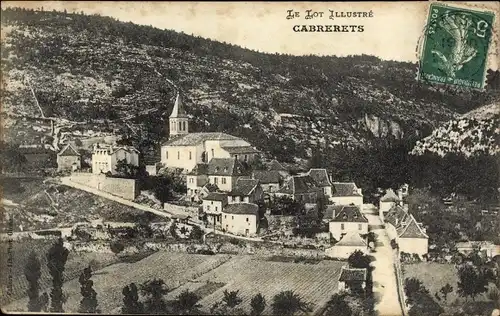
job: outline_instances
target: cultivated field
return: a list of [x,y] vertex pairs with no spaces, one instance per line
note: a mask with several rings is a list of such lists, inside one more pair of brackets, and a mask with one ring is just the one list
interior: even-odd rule
[[[0,287],[1,291],[0,296],[0,304],[3,305],[13,300],[21,298],[25,295],[28,284],[24,275],[24,266],[27,258],[31,251],[35,251],[41,263],[41,276],[40,285],[43,290],[51,286],[52,279],[48,271],[46,255],[48,250],[55,240],[23,240],[25,241],[14,242],[10,244],[6,242],[0,243]],[[118,261],[118,259],[114,254],[90,253],[80,253],[70,252],[66,263],[64,276],[66,280],[77,278],[83,269],[90,264],[97,270],[110,265]],[[7,265],[9,260],[11,260],[11,266]],[[8,290],[9,286],[11,290],[10,296]],[[9,244],[12,249],[9,250]]]
[[[283,290],[293,290],[297,293],[306,301],[312,303],[315,310],[321,307],[337,289],[337,281],[340,268],[344,263],[333,261],[323,261],[313,264],[268,261],[266,258],[248,255],[235,256],[225,255],[200,255],[160,251],[140,261],[133,263],[118,263],[100,270],[93,276],[94,286],[98,296],[99,306],[103,312],[119,313],[119,308],[122,304],[122,290],[124,286],[133,282],[137,284],[155,278],[162,278],[171,292],[166,295],[167,300],[173,299],[185,289],[193,291],[201,297],[200,303],[204,309],[208,310],[213,303],[222,299],[224,290],[239,290],[243,301],[240,307],[248,311],[250,307],[250,299],[259,292],[265,296],[269,306],[274,295]],[[64,307],[66,312],[76,312],[81,298],[79,281],[75,279],[66,283],[63,290],[68,295],[68,299]],[[7,306],[7,310],[24,310],[27,300],[25,298]]]

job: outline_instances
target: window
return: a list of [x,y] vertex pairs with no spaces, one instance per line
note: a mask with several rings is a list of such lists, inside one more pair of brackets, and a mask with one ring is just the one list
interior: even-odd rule
[[186,131],[186,123],[184,120],[183,125],[183,130]]
[[232,196],[232,200],[233,202],[237,199],[236,198],[235,196]]
[[177,156],[179,160],[180,158],[180,151],[178,151],[178,155]]
[[216,205],[215,209],[216,213],[218,211],[218,207]]
[[344,224],[342,222],[341,226],[341,230],[344,230],[345,228]]
[[212,206],[213,205],[213,201],[211,201]]
[[235,159],[238,159],[238,155],[236,155],[238,154],[234,155]]
[[212,158],[214,158],[214,150],[212,147],[211,152]]
[[189,160],[193,159],[192,158],[192,154],[190,150],[189,155]]
[[249,222],[249,218],[247,216],[246,221],[247,222]]
[[214,179],[214,184],[218,184],[218,179],[216,176]]
[[248,159],[248,157],[246,154],[244,157],[244,158],[245,163]]
[[362,224],[358,224],[358,230],[362,230]]
[[225,220],[227,217],[227,215],[224,215]]
[[226,178],[223,177],[222,180],[222,184],[226,184]]
[[182,130],[182,126],[180,121],[178,125],[179,125],[179,128],[178,128],[180,132]]
[[166,155],[166,159],[168,159],[168,150],[165,151]]
[[195,179],[191,178],[189,179],[189,183],[193,183],[193,180]]
[[234,216],[232,216],[233,221],[234,220]]
[[207,205],[207,211],[211,210],[210,209],[210,205]]

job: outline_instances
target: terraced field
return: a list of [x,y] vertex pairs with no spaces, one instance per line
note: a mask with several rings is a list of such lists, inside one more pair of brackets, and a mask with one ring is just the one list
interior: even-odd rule
[[[274,295],[284,290],[293,290],[307,302],[311,303],[314,311],[322,307],[331,296],[338,288],[338,276],[343,262],[325,260],[313,264],[269,261],[268,258],[249,255],[232,256],[228,255],[201,255],[161,251],[134,263],[117,263],[97,271],[93,277],[94,285],[102,312],[119,313],[119,309],[122,304],[122,290],[124,286],[133,282],[139,284],[154,278],[162,278],[170,292],[166,295],[165,300],[174,300],[183,290],[188,289],[199,295],[202,309],[208,312],[213,303],[222,300],[224,290],[239,290],[242,301],[239,307],[246,311],[250,311],[250,300],[256,293],[262,293],[269,305]],[[63,290],[68,297],[67,301],[64,306],[65,312],[76,312],[81,298],[79,281],[75,279],[65,283]],[[23,311],[28,300],[24,298],[5,307],[9,311]],[[271,313],[268,305],[266,313]]]
[[[204,273],[214,269],[231,258],[227,255],[220,255],[210,256],[168,252],[161,251],[151,255],[145,259],[132,263],[118,263],[100,270],[95,273],[93,277],[94,285],[102,313],[111,312],[122,304],[122,290],[124,286],[134,282],[138,284],[154,278],[160,278],[164,280],[168,288],[172,289],[200,276]],[[67,301],[64,305],[65,312],[77,312],[78,306],[81,299],[80,290],[80,285],[77,279],[65,283],[63,290],[68,297]],[[27,298],[24,298],[4,307],[9,311],[24,311],[27,303]]]

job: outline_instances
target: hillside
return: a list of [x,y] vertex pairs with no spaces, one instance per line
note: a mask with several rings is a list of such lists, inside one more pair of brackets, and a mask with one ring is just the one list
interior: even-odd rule
[[427,151],[442,156],[449,153],[462,154],[469,156],[479,153],[483,153],[493,155],[500,152],[500,103],[496,102],[489,105],[478,108],[456,119],[448,121],[438,128],[433,131],[431,135],[418,142],[411,153],[417,155],[422,154]]
[[[283,161],[291,161],[295,158],[309,158],[314,148],[340,144],[351,147],[366,146],[378,139],[422,138],[440,124],[487,103],[490,97],[485,93],[445,89],[420,84],[415,81],[416,64],[380,60],[374,56],[327,57],[266,54],[223,43],[166,30],[120,22],[111,18],[87,15],[7,9],[2,11],[2,67],[4,90],[2,97],[2,115],[5,128],[4,139],[9,142],[48,143],[57,149],[59,143],[68,139],[86,141],[94,137],[104,137],[117,134],[147,153],[157,150],[160,143],[168,137],[168,117],[178,88],[185,96],[188,114],[192,117],[191,131],[224,131],[247,139],[265,152]],[[47,121],[32,121],[42,116],[54,118],[56,126],[53,131]]]

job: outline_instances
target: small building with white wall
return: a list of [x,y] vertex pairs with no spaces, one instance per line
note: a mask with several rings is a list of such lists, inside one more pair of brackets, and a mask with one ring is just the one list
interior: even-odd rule
[[355,233],[363,235],[368,233],[368,220],[361,212],[359,207],[354,205],[348,206],[339,206],[342,208],[333,216],[335,216],[329,223],[329,230],[333,238],[340,240],[344,234],[351,233]]
[[118,162],[122,160],[128,164],[136,166],[139,166],[139,151],[131,146],[122,146],[103,144],[98,143],[94,145],[92,155],[92,172],[95,174],[105,173],[109,172],[112,174],[116,174],[116,167]]
[[364,253],[368,252],[367,244],[365,240],[361,237],[359,233],[353,232],[349,232],[343,236],[341,240],[337,242],[334,246],[329,248],[325,250],[327,256],[334,258],[345,259],[349,258],[350,255],[356,251],[360,251]]
[[402,200],[401,197],[396,194],[392,188],[388,188],[390,189],[387,189],[385,195],[380,198],[379,205],[379,215],[382,220],[383,220],[385,215],[393,206],[402,204]]
[[363,205],[363,200],[362,189],[357,187],[354,182],[333,182],[333,192],[330,201],[337,205],[349,205],[353,204],[361,208]]
[[258,205],[251,203],[235,203],[229,205],[223,209],[222,214],[222,229],[227,232],[232,234],[246,236],[253,236],[257,234],[260,220],[259,215],[259,209]]
[[57,171],[75,171],[81,169],[81,156],[79,152],[69,143],[57,154]]

